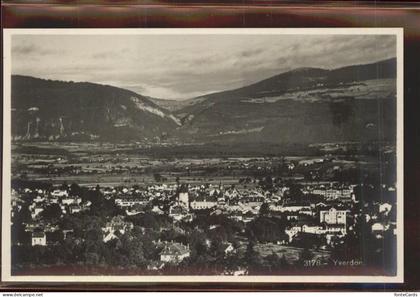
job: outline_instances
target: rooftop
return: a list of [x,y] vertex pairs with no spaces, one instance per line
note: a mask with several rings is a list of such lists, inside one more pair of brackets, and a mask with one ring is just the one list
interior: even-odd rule
[[189,252],[189,248],[186,246],[180,243],[174,242],[170,242],[172,243],[167,243],[161,253],[163,255],[174,255],[172,256],[182,255]]

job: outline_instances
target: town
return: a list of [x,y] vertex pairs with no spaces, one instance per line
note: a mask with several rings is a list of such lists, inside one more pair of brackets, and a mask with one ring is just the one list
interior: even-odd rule
[[[42,273],[53,267],[64,267],[61,273],[138,274],[195,274],[199,275],[314,274],[342,269],[340,263],[352,263],[349,273],[393,273],[395,263],[393,257],[396,245],[396,189],[393,183],[376,183],[366,179],[356,184],[351,178],[324,180],[319,178],[320,171],[309,171],[303,179],[291,179],[281,175],[275,176],[266,173],[252,176],[241,176],[234,182],[212,180],[190,182],[179,177],[170,182],[155,172],[154,182],[125,185],[80,185],[75,183],[56,185],[43,181],[32,181],[26,178],[15,178],[12,182],[12,264],[14,273]],[[308,168],[317,163],[324,163],[323,159],[313,158],[309,161],[289,162],[283,166],[291,175],[300,168]]]

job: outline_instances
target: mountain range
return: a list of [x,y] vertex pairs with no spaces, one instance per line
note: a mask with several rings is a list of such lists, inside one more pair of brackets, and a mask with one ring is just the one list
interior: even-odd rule
[[97,139],[106,140],[147,139],[170,132],[181,125],[180,121],[172,114],[155,104],[145,97],[131,91],[111,86],[88,83],[80,83],[46,80],[24,76],[12,76],[12,134],[15,139],[45,139],[54,140],[58,139],[87,140]]
[[183,101],[172,101],[147,97],[128,90],[106,85],[46,80],[26,76],[12,75],[12,136],[18,140],[49,139],[94,140],[120,141],[125,140],[175,139],[182,142],[247,143],[299,143],[358,141],[396,141],[396,58],[368,64],[350,66],[331,70],[315,68],[300,68],[280,74],[241,88],[209,94]]

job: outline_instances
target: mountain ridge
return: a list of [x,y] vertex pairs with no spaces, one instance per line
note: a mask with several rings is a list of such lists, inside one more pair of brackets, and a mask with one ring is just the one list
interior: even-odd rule
[[168,104],[167,100],[144,96],[123,88],[86,82],[67,82],[17,75],[12,75],[12,136],[17,140],[45,139],[50,140],[106,140],[113,141],[178,139],[178,141],[235,143],[250,142],[300,143],[346,141],[393,141],[395,137],[395,108],[396,84],[396,59],[393,58],[373,63],[348,66],[332,70],[307,67],[291,70],[240,88],[205,95],[185,100],[177,106],[161,106],[156,103]]
[[49,139],[82,138],[86,139],[101,138],[107,139],[133,138],[137,136],[146,138],[159,136],[180,126],[178,119],[145,97],[129,90],[111,86],[85,82],[69,82],[41,79],[28,76],[12,75],[12,108],[14,119],[12,127],[12,133],[16,139],[36,139],[40,138]]
[[295,71],[288,71],[244,87],[223,92],[219,92],[196,98],[202,101],[174,112],[178,117],[182,118],[183,130],[189,137],[195,137],[201,140],[206,139],[223,142],[263,142],[269,140],[280,143],[301,143],[347,141],[395,141],[396,79],[396,59],[393,58],[373,63],[349,66],[330,70],[315,68],[306,68]]

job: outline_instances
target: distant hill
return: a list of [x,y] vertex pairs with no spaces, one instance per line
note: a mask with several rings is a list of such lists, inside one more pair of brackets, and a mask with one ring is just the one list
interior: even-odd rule
[[147,99],[148,99],[160,107],[170,112],[174,112],[195,103],[195,101],[188,100],[177,100],[163,99],[159,98],[147,97]]
[[161,108],[143,96],[127,90],[110,86],[90,83],[80,83],[46,80],[30,77],[17,75],[12,77],[12,134],[15,139],[70,139],[74,140],[81,139],[121,140],[160,137],[177,128],[181,123],[169,112]]
[[370,64],[358,65],[331,70],[312,68],[302,68],[283,73],[245,87],[224,92],[215,93],[195,98],[196,103],[176,111],[177,116],[182,119],[183,127],[182,131],[191,138],[224,143],[237,142],[311,143],[316,142],[353,141],[395,141],[396,79],[396,59],[390,59]]
[[241,88],[206,95],[183,101],[175,101],[146,97],[124,89],[105,85],[45,80],[26,76],[12,76],[12,134],[15,139],[28,140],[36,139],[107,140],[158,140],[176,138],[180,141],[191,143],[220,143],[232,147],[246,143],[303,144],[327,142],[360,141],[395,141],[396,129],[396,59],[391,59],[375,63],[345,67],[332,70],[313,68],[301,68],[286,72]]

